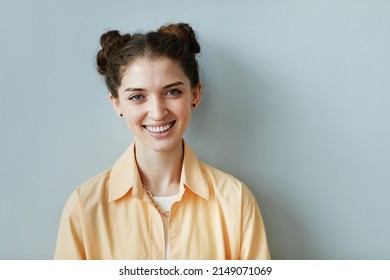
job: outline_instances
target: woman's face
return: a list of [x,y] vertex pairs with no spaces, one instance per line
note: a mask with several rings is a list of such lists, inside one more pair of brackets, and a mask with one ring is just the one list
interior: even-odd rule
[[117,115],[122,114],[128,126],[134,135],[136,145],[142,145],[155,151],[162,152],[168,152],[174,149],[177,145],[181,145],[182,136],[189,125],[193,108],[193,104],[199,105],[201,98],[201,83],[194,88],[191,88],[190,81],[176,61],[163,57],[154,59],[142,58],[137,59],[129,65],[124,73],[118,92],[118,98],[110,97]]

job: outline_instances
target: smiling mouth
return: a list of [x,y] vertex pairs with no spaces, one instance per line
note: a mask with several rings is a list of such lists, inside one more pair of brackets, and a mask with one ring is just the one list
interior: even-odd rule
[[144,128],[151,133],[158,133],[160,134],[166,132],[171,129],[174,125],[176,121],[173,121],[165,125],[161,126],[153,126],[143,125]]

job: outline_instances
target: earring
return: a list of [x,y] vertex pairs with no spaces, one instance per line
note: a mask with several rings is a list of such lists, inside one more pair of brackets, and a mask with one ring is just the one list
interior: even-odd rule
[[120,113],[120,117],[123,117],[123,115],[124,114]]
[[194,109],[196,107],[196,103],[193,103],[192,106]]

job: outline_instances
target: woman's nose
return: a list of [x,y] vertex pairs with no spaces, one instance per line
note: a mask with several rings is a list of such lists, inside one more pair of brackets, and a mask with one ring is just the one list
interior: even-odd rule
[[167,115],[168,111],[163,101],[164,100],[158,99],[160,98],[155,98],[150,101],[149,114],[150,117],[155,120],[163,120],[166,115]]

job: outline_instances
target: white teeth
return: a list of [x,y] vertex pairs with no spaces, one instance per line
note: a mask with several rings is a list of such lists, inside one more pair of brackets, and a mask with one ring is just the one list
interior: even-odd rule
[[167,131],[172,127],[173,123],[174,122],[172,122],[168,124],[163,126],[145,126],[145,127],[149,132],[156,133],[162,133]]

